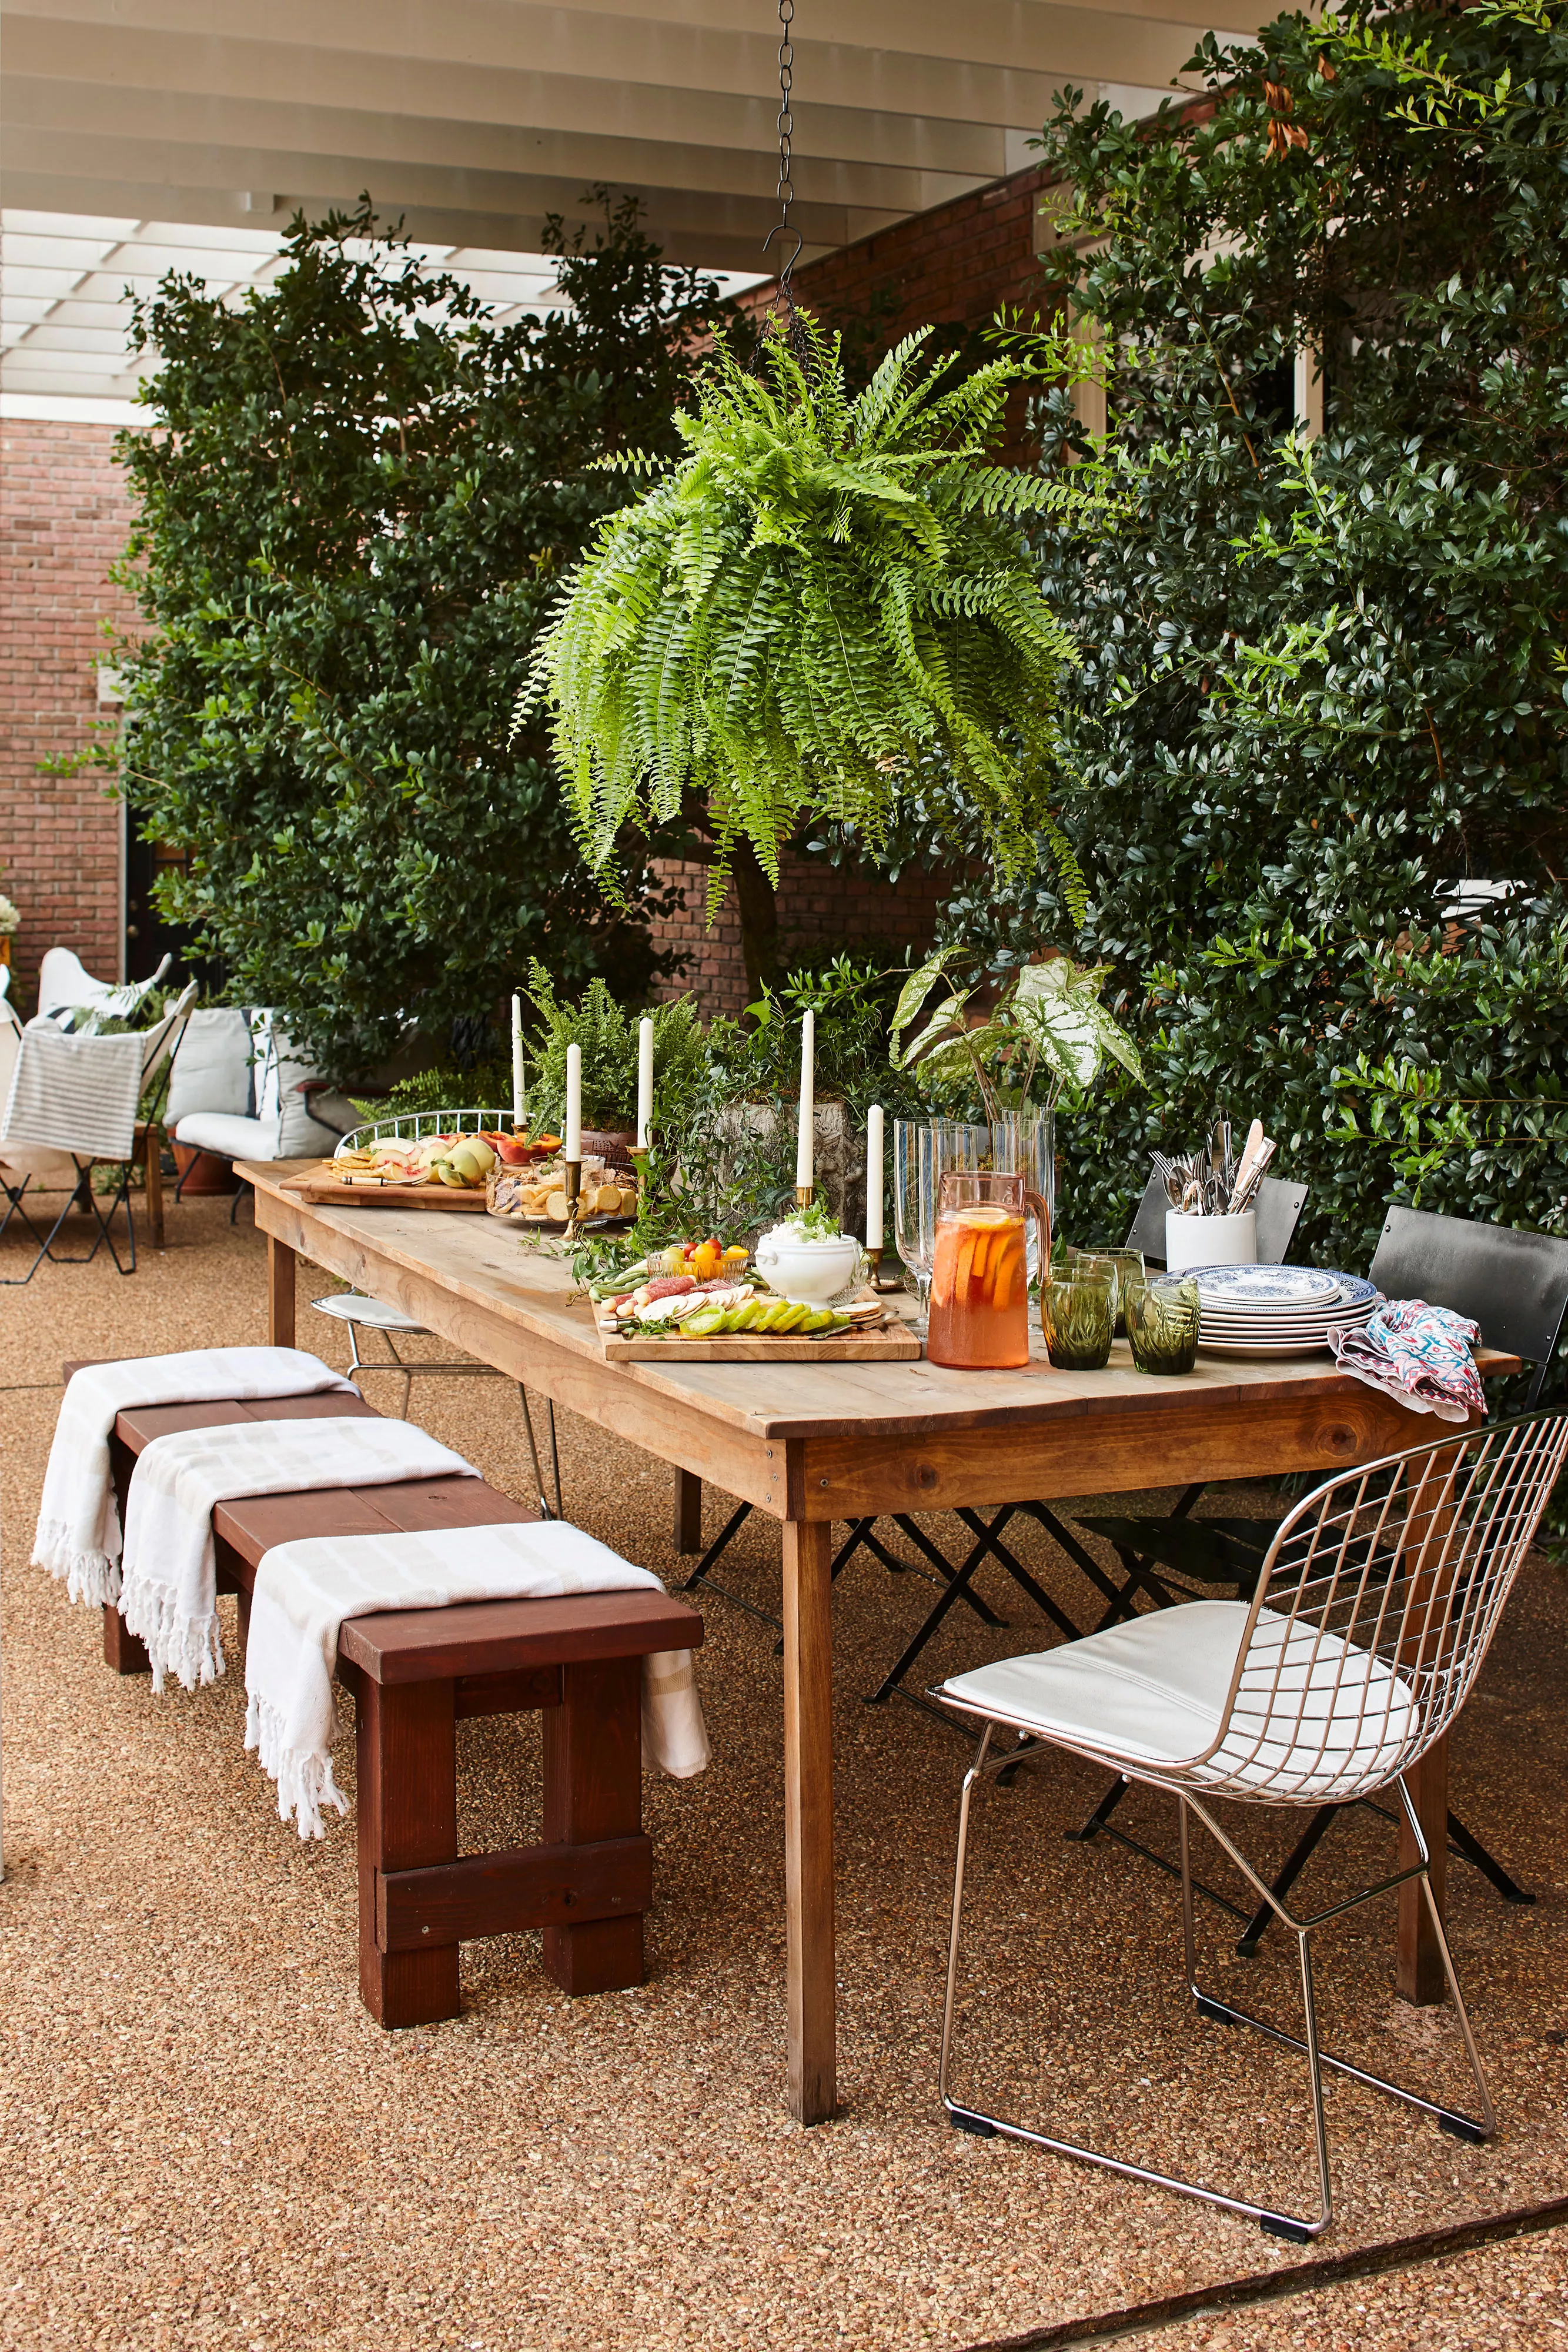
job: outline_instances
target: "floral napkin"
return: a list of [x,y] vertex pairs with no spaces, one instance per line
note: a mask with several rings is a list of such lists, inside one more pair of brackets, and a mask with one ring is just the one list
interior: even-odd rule
[[1416,1299],[1383,1302],[1360,1328],[1330,1328],[1327,1338],[1341,1369],[1369,1385],[1385,1391],[1414,1412],[1430,1412],[1446,1421],[1461,1423],[1488,1409],[1470,1349],[1481,1338],[1479,1325],[1449,1310]]

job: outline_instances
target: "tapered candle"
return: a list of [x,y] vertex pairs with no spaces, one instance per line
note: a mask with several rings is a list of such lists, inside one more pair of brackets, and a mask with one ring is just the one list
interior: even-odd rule
[[520,996],[514,992],[511,1002],[512,1091],[512,1113],[514,1128],[520,1129],[525,1122],[525,1069]]
[[639,1023],[639,1046],[636,1119],[636,1142],[639,1148],[647,1148],[653,1097],[653,1023],[651,1017],[643,1016]]
[[883,1245],[883,1180],[884,1152],[883,1111],[879,1104],[869,1108],[867,1122],[867,1183],[866,1244],[868,1250],[880,1251]]
[[799,1122],[796,1177],[797,1190],[810,1190],[814,1185],[814,1013],[807,1010],[802,1018]]
[[569,1045],[567,1049],[564,1159],[570,1162],[581,1162],[581,1048],[576,1043]]

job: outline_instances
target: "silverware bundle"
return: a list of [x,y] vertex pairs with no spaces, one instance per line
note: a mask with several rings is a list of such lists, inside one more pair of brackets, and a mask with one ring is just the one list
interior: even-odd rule
[[1276,1142],[1264,1137],[1260,1120],[1253,1119],[1239,1162],[1233,1158],[1231,1123],[1222,1117],[1217,1123],[1204,1150],[1170,1156],[1156,1151],[1150,1153],[1155,1171],[1164,1185],[1171,1206],[1185,1214],[1203,1216],[1237,1215],[1251,1206],[1266,1171],[1277,1150]]

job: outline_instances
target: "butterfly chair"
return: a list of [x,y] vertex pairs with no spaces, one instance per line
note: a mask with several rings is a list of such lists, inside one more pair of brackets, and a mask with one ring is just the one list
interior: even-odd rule
[[[89,1264],[106,1244],[121,1275],[136,1270],[135,1229],[130,1196],[139,1101],[157,1078],[173,1050],[198,988],[193,981],[161,1021],[147,1032],[108,1036],[67,1034],[43,1015],[19,1033],[0,1135],[0,1179],[9,1202],[1,1231],[18,1213],[38,1247],[26,1275],[3,1278],[6,1286],[26,1284],[46,1257],[61,1264]],[[62,1181],[68,1189],[64,1204],[46,1234],[34,1224],[24,1198],[30,1184]],[[68,1214],[79,1206],[90,1214],[98,1228],[86,1253],[60,1253],[53,1246]],[[91,1168],[99,1160],[118,1164],[120,1173],[105,1212],[91,1186]],[[119,1207],[125,1212],[129,1263],[122,1262],[112,1234],[112,1217]]]
[[[1396,1206],[1388,1211],[1369,1277],[1387,1297],[1419,1297],[1477,1322],[1488,1345],[1521,1356],[1536,1367],[1523,1404],[1535,1406],[1555,1358],[1568,1308],[1568,1241]],[[1159,1606],[1190,1599],[1195,1586],[1228,1586],[1239,1591],[1250,1588],[1276,1530],[1268,1519],[1188,1517],[1202,1486],[1188,1487],[1171,1515],[1162,1517],[1092,1517],[1079,1523],[1113,1545],[1127,1574],[1117,1613],[1130,1613],[1133,1596],[1140,1590]],[[1447,1827],[1450,1847],[1477,1867],[1503,1899],[1524,1905],[1534,1900],[1451,1811]],[[1273,1883],[1273,1894],[1286,1894],[1335,1818],[1335,1808],[1324,1807],[1314,1816]],[[1106,1828],[1128,1785],[1118,1780],[1076,1837],[1086,1841]],[[1244,1927],[1237,1950],[1249,1958],[1269,1924],[1270,1908],[1260,1904]],[[1146,1857],[1170,1865],[1134,1840],[1123,1840]]]
[[117,984],[98,980],[87,971],[72,950],[56,947],[47,951],[40,963],[38,978],[38,1012],[71,1034],[93,1034],[102,1020],[132,1021],[150,993],[162,982],[173,958],[166,952],[155,971],[145,980]]
[[[1402,1778],[1448,1729],[1474,1684],[1513,1581],[1568,1452],[1568,1409],[1552,1408],[1457,1433],[1333,1478],[1298,1505],[1273,1534],[1250,1601],[1205,1601],[1143,1616],[1043,1654],[1005,1660],[946,1682],[932,1696],[984,1727],[960,1808],[939,2076],[939,2094],[954,2126],[988,2137],[1001,2134],[1218,2205],[1298,2243],[1318,2237],[1332,2218],[1322,2068],[1404,2101],[1466,2141],[1490,2138],[1496,2120],[1430,1882],[1419,1819]],[[1054,1746],[1177,1797],[1186,1985],[1200,2017],[1252,2028],[1306,2058],[1314,2126],[1319,2210],[1309,2219],[1000,2117],[950,2092],[966,1865],[974,1792],[986,1778]],[[1477,2089],[1479,2119],[1431,2100],[1324,2051],[1319,2042],[1310,1939],[1319,1930],[1377,1894],[1418,1880]],[[1343,1806],[1386,1790],[1396,1793],[1417,1860],[1318,1913],[1295,1915],[1261,1879],[1210,1810],[1211,1804]],[[1297,1942],[1305,2032],[1297,2036],[1202,1990],[1197,1973],[1188,1829],[1193,1814]],[[990,1753],[1000,1732],[1015,1734],[1018,1747]]]

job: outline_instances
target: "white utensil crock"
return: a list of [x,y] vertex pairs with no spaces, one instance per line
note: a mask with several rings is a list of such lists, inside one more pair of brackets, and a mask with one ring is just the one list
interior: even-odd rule
[[1197,1216],[1172,1210],[1166,1213],[1166,1252],[1167,1271],[1176,1273],[1210,1265],[1250,1265],[1257,1263],[1256,1212],[1250,1209],[1235,1215]]

